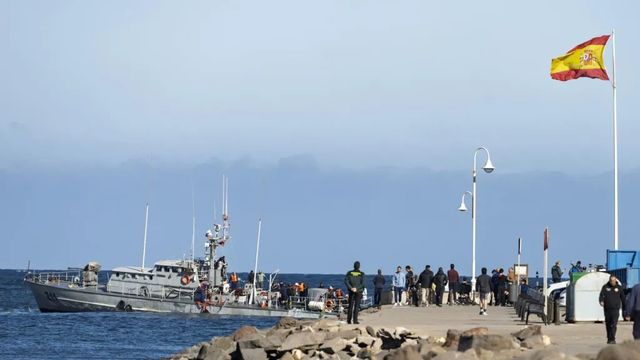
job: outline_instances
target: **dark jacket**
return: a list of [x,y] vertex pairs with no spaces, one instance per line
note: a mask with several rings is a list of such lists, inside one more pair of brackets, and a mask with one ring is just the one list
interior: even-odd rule
[[497,288],[500,289],[506,289],[506,287],[507,277],[503,274],[499,274],[497,280]]
[[552,278],[554,282],[560,281],[563,273],[560,267],[561,266],[554,265],[551,270],[552,274]]
[[373,280],[374,288],[377,289],[383,289],[386,282],[386,281],[383,275],[376,275]]
[[617,284],[612,286],[607,282],[602,288],[599,297],[599,302],[603,305],[604,309],[619,310],[621,307],[623,310],[626,308],[624,292],[623,288]]
[[626,316],[631,316],[635,312],[640,312],[640,284],[636,284],[631,290],[630,294],[627,298],[625,310],[626,310]]
[[415,286],[416,281],[415,280],[414,272],[411,270],[406,273],[406,287],[408,288],[412,288],[410,287]]
[[421,288],[431,288],[433,280],[434,274],[431,270],[425,270],[420,273],[418,280],[419,285],[420,284]]
[[355,270],[348,271],[345,277],[345,284],[350,292],[352,288],[356,288],[358,293],[363,293],[365,285],[364,284],[364,274],[362,271],[353,269]]
[[448,279],[446,275],[443,271],[438,271],[434,277],[433,280],[433,282],[436,286],[436,288],[442,288],[447,285],[448,281]]
[[459,274],[456,269],[451,269],[447,271],[447,276],[450,283],[458,283],[459,281]]
[[481,274],[483,275],[478,276],[476,283],[476,291],[480,292],[481,293],[490,293],[492,290],[492,279],[489,275],[485,274]]

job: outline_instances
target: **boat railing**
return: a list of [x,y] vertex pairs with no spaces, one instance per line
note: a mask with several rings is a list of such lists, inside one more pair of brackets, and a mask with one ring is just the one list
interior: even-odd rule
[[61,285],[75,285],[82,286],[82,277],[81,271],[31,271],[25,276],[24,281],[30,281],[36,283],[42,284]]
[[166,300],[193,300],[194,292],[193,288],[181,287],[166,287],[163,285],[159,287],[150,286],[143,284],[130,284],[124,283],[114,284],[108,283],[106,288],[107,292],[117,294],[139,296],[151,299]]

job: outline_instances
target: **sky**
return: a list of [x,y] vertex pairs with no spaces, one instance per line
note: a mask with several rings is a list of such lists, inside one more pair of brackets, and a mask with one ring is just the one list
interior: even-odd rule
[[[191,217],[191,186],[200,168],[210,183],[192,186],[212,200],[222,171],[230,175],[242,222],[237,223],[241,237],[249,238],[255,217],[276,213],[280,252],[299,246],[301,232],[330,219],[347,244],[340,268],[360,249],[369,257],[399,241],[396,237],[370,248],[351,239],[362,229],[389,222],[381,233],[400,231],[405,241],[399,248],[420,248],[421,231],[446,236],[451,228],[461,238],[467,229],[458,214],[450,218],[448,204],[468,188],[474,148],[487,145],[498,170],[481,186],[490,186],[492,178],[506,189],[487,217],[490,227],[504,227],[504,242],[523,231],[535,236],[546,223],[599,225],[584,234],[597,262],[600,242],[611,233],[612,104],[610,83],[598,80],[554,81],[549,78],[550,60],[589,38],[616,31],[621,183],[621,206],[631,211],[635,192],[631,182],[640,166],[638,108],[640,71],[637,67],[640,5],[634,2],[573,1],[525,4],[510,1],[441,3],[420,1],[385,2],[381,1],[266,2],[192,1],[178,4],[170,1],[5,1],[0,1],[0,173],[5,201],[0,205],[6,217],[1,236],[12,252],[0,258],[0,267],[22,267],[24,256],[14,256],[41,246],[40,239],[29,245],[21,240],[37,224],[53,222],[47,243],[63,237],[70,244],[80,242],[78,228],[91,224],[119,228],[121,237],[139,230],[139,221],[121,217],[152,202],[154,211],[166,211],[164,231],[179,234],[180,224],[169,225],[176,216]],[[525,198],[539,199],[549,195],[549,201],[527,210],[540,216],[539,222],[498,211]],[[271,196],[262,184],[280,195],[289,191],[288,202],[256,212],[246,193]],[[333,265],[317,260],[291,262],[288,271],[333,272]],[[321,204],[298,222],[289,234],[285,230],[300,201]],[[406,210],[401,220],[379,216],[377,200]],[[156,256],[175,256],[169,237],[156,247]],[[43,252],[36,262],[45,266],[67,266],[60,258],[52,259]],[[73,246],[67,261],[99,256]],[[120,265],[116,251],[106,246],[101,255],[113,266]],[[326,212],[339,205],[350,219],[335,219]],[[637,233],[629,222],[620,227],[629,240]],[[609,74],[612,70],[610,43],[604,51]],[[523,179],[536,180],[541,187],[521,187]],[[62,216],[79,207],[85,209],[74,219]],[[548,206],[554,207],[555,218],[543,219]],[[313,186],[292,179],[322,179]],[[430,186],[443,199],[431,203]],[[583,204],[579,210],[560,200]],[[425,198],[429,211],[414,200]],[[110,187],[99,174],[119,185]],[[576,228],[566,224],[567,237]],[[408,193],[395,197],[397,187]],[[347,193],[330,192],[331,185]],[[57,214],[33,211],[41,207]],[[172,181],[158,181],[157,173]],[[199,217],[207,216],[204,204]],[[96,209],[105,201],[112,205]]]

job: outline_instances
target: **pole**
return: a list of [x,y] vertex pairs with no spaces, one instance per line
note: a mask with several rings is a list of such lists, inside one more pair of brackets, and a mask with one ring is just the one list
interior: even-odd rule
[[191,260],[193,263],[195,256],[195,234],[196,226],[195,209],[195,205],[194,190],[192,186],[192,233]]
[[477,195],[476,176],[477,178],[476,162],[475,155],[474,157],[473,179],[472,192],[472,249],[472,277],[471,282],[473,298],[473,302],[475,302],[476,274],[476,215]]
[[145,209],[145,221],[144,232],[143,245],[142,266],[141,271],[144,271],[145,263],[146,251],[148,228],[148,215],[149,205],[147,202]]
[[256,292],[255,288],[256,284],[256,280],[258,264],[259,254],[260,241],[261,233],[261,219],[259,219],[258,224],[257,241],[256,250],[256,254],[254,268],[254,272],[252,288],[251,300],[250,303],[255,303],[255,298]]
[[544,260],[543,283],[544,304],[544,308],[545,314],[547,311],[548,291],[547,287],[548,277],[548,246],[547,246],[549,238],[549,232],[548,227],[546,227],[544,233],[545,242],[544,253]]
[[521,259],[522,239],[518,237],[518,245],[517,266],[517,270],[514,271],[515,275],[516,283],[516,295],[519,296],[520,292],[520,275],[517,273],[520,271]]
[[618,141],[617,118],[617,108],[616,85],[615,55],[615,28],[612,31],[612,81],[613,103],[613,124],[614,168],[614,250],[618,250],[619,241],[618,236],[619,213],[618,210]]

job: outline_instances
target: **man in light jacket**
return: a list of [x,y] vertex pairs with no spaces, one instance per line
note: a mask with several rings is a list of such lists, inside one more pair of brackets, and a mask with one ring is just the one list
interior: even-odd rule
[[401,299],[402,301],[402,294],[404,290],[406,283],[406,279],[405,275],[402,271],[402,267],[398,265],[396,273],[393,275],[392,282],[394,293],[394,303],[395,301],[394,307],[398,306],[402,306]]

